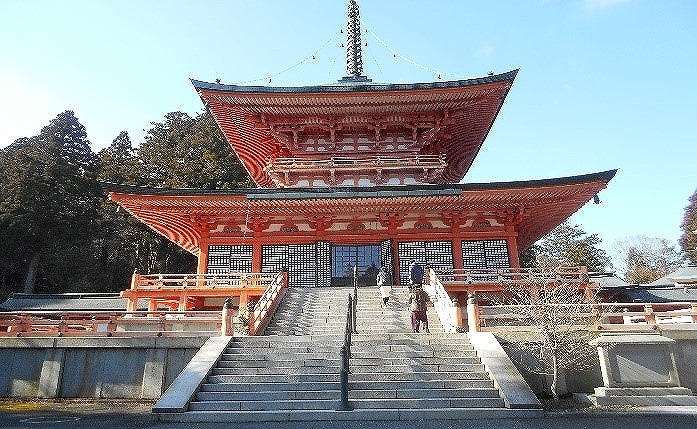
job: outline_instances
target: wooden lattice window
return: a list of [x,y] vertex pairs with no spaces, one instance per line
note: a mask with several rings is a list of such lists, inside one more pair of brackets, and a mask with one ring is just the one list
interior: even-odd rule
[[409,264],[412,259],[423,265],[428,265],[438,272],[452,272],[453,266],[452,241],[415,241],[413,242],[401,242],[398,244],[400,279],[401,284],[405,285],[409,283]]
[[508,254],[507,240],[469,240],[462,242],[463,260],[464,269],[474,269],[501,268],[510,267],[510,263]]
[[233,272],[251,272],[252,268],[252,245],[211,245],[208,249],[208,263],[207,274],[227,274]]
[[262,246],[262,272],[276,273],[280,271],[284,268],[288,268],[289,280],[289,286],[310,287],[316,286],[316,250],[314,242],[309,244],[271,245],[266,245]]

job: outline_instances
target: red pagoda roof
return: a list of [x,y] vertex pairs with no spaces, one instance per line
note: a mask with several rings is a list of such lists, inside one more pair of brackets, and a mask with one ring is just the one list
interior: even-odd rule
[[[516,227],[519,249],[527,248],[565,220],[605,187],[615,174],[616,169],[605,172],[561,178],[541,180],[489,183],[341,188],[283,189],[200,190],[196,189],[158,189],[119,185],[108,185],[110,198],[144,223],[190,252],[198,255],[201,239],[217,229],[222,232],[226,225],[234,225],[230,234],[245,235],[236,225],[257,224],[260,234],[273,222],[283,222],[283,218],[302,217],[314,223],[319,219],[326,223],[339,214],[351,216],[358,220],[383,220],[386,214],[422,214],[435,213],[444,218],[465,217],[469,214],[484,213],[500,218]],[[290,234],[295,237],[304,233],[295,231]],[[356,233],[371,234],[371,230]]]
[[[442,184],[459,182],[469,169],[493,123],[517,73],[516,69],[506,73],[475,79],[428,83],[402,84],[376,84],[360,81],[321,86],[291,87],[238,86],[191,80],[201,98],[213,114],[226,138],[254,181],[261,187],[312,186],[340,186],[347,183],[357,185],[361,183],[346,171],[330,172],[333,157],[361,159],[361,172],[379,170],[376,176],[366,172],[369,184],[397,184],[420,183]],[[288,160],[300,160],[306,169],[309,161],[317,163],[313,173],[300,172],[294,176],[289,168],[296,164]],[[437,160],[423,172],[413,168],[415,162],[429,156]],[[405,168],[399,177],[394,160],[403,160]],[[381,159],[390,159],[392,169],[384,173]]]

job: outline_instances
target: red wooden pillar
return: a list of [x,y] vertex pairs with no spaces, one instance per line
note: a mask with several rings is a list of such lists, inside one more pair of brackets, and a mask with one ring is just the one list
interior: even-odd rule
[[519,252],[517,242],[517,233],[516,233],[513,225],[507,226],[508,234],[506,238],[509,258],[509,263],[511,268],[520,268]]
[[208,256],[209,242],[201,240],[199,244],[199,248],[200,248],[198,256],[197,269],[197,274],[206,274],[207,272],[208,260]]
[[398,241],[394,233],[390,235],[395,238],[392,239],[393,269],[394,274],[393,283],[396,285],[400,285],[401,281],[400,279],[401,275],[399,267],[400,267],[399,255],[398,248],[399,250]]
[[252,243],[252,272],[259,273],[262,271],[262,243],[255,239]]
[[462,248],[462,238],[459,236],[455,236],[452,241],[453,263],[453,267],[455,270],[464,269],[463,253]]

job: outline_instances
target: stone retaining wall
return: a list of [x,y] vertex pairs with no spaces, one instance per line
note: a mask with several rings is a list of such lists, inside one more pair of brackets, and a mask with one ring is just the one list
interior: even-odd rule
[[[662,335],[676,341],[677,350],[676,354],[678,373],[682,386],[689,388],[697,393],[697,329],[671,329],[669,325],[657,331],[640,332],[644,334],[653,332],[657,335]],[[526,353],[522,349],[514,346],[517,341],[526,341],[526,335],[523,331],[516,333],[495,333],[495,335],[531,388],[537,394],[550,394],[551,374],[542,374],[531,372],[526,362],[533,362],[537,357]],[[594,388],[603,386],[603,382],[597,350],[589,346],[588,360],[589,368],[567,371],[564,376],[567,391],[575,393],[593,393]],[[638,333],[634,331],[623,332],[613,331],[609,333],[618,335]]]
[[171,383],[208,338],[204,337],[148,338],[8,338],[0,338],[0,397],[49,398],[108,398],[157,399]]

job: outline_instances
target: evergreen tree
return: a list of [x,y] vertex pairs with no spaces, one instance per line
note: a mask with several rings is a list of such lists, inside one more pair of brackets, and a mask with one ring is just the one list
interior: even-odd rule
[[73,246],[89,243],[95,230],[101,191],[96,178],[97,165],[96,158],[91,149],[84,126],[77,119],[72,111],[65,111],[55,118],[35,137],[19,139],[3,150],[0,169],[0,230],[4,231],[7,251],[15,252],[10,258],[17,262],[17,268],[25,271],[23,286],[25,292],[33,292],[37,277],[41,277],[43,286],[47,288],[60,287],[67,281],[57,277],[56,272],[47,269],[56,254],[51,249],[68,249]]
[[610,260],[605,251],[597,246],[603,241],[595,234],[589,235],[578,226],[564,222],[540,240],[536,249],[537,264],[543,266],[586,266],[589,271],[602,271],[611,267]]
[[172,112],[165,115],[165,120],[160,123],[153,123],[138,151],[138,157],[142,166],[142,185],[173,188],[223,189],[248,187],[250,182],[246,172],[217,127],[210,113],[203,113],[194,118],[183,112]]
[[130,137],[126,131],[122,131],[112,142],[110,146],[101,150],[98,154],[100,160],[101,168],[99,174],[100,181],[121,184],[136,184],[140,175],[138,158],[132,145]]
[[694,263],[697,263],[697,190],[696,190],[689,199],[689,203],[685,210],[682,225],[681,223],[682,234],[679,241],[681,248],[688,260]]

